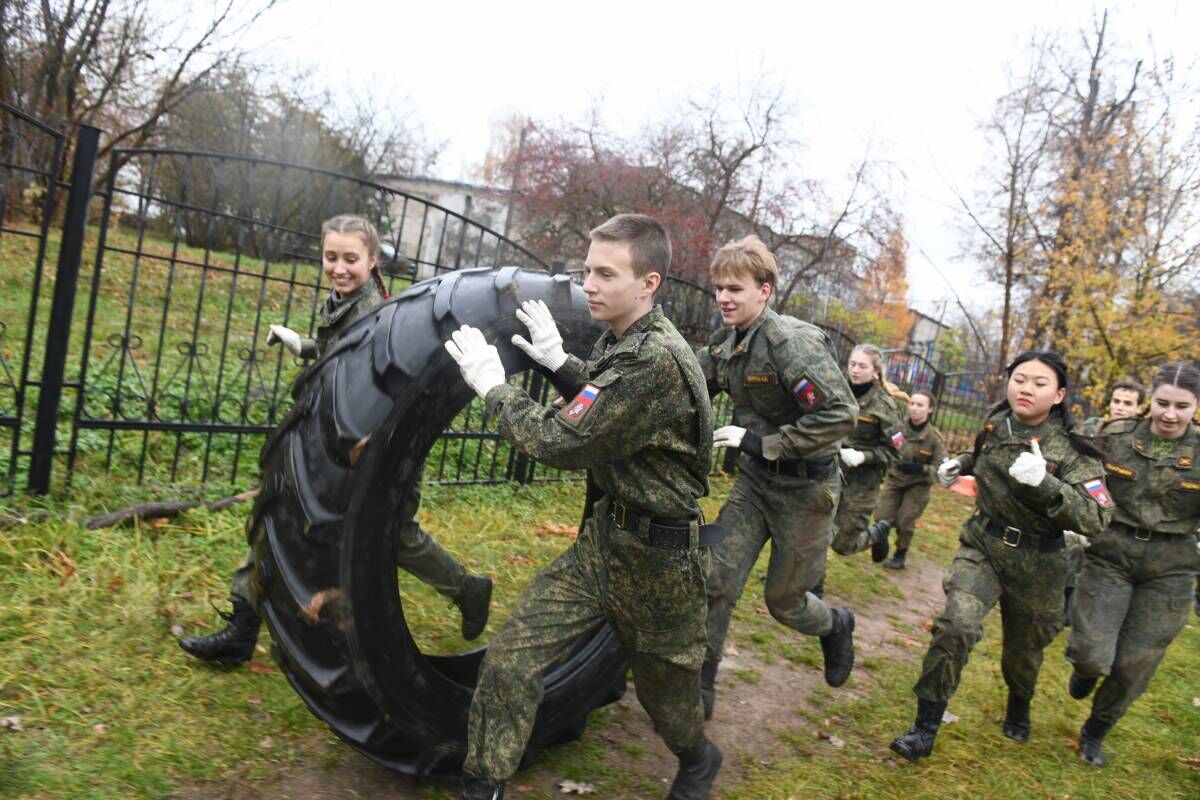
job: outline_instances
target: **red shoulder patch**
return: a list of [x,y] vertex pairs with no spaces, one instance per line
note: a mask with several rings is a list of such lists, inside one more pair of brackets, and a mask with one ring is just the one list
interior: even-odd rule
[[1083,486],[1087,492],[1101,507],[1106,509],[1114,507],[1114,503],[1102,479],[1097,478],[1086,481]]
[[791,390],[801,407],[806,411],[813,411],[823,402],[824,398],[823,394],[816,384],[803,374],[800,379],[792,386]]
[[577,423],[586,417],[601,391],[599,387],[589,383],[569,402],[565,405],[560,413],[567,420],[573,423]]

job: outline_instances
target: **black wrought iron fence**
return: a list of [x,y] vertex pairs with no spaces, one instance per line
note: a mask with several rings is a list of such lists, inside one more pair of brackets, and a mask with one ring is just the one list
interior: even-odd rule
[[[536,255],[485,226],[417,195],[322,169],[237,155],[157,149],[115,150],[110,157],[108,184],[92,192],[98,130],[84,127],[71,143],[60,132],[9,106],[0,106],[0,255],[8,268],[0,273],[0,427],[4,490],[47,491],[54,470],[67,485],[117,473],[139,482],[244,485],[255,480],[260,444],[291,407],[290,386],[304,365],[264,343],[267,326],[277,323],[312,334],[328,287],[320,265],[320,223],[336,213],[360,213],[376,223],[383,240],[381,263],[390,292],[399,292],[415,281],[465,267],[507,265],[552,269]],[[448,483],[555,480],[570,476],[535,463],[508,447],[473,403],[453,423],[430,453],[426,479]],[[932,381],[943,400],[936,417],[951,431],[973,426],[985,396],[967,372],[944,377],[916,355],[890,356],[910,386]],[[670,277],[657,298],[686,339],[699,346],[721,322],[708,288]],[[826,327],[843,363],[855,341],[840,330]],[[548,389],[535,374],[519,378],[533,395],[544,398]],[[72,178],[61,180],[63,153],[73,152]],[[727,399],[717,398],[718,425],[730,419]],[[58,263],[52,279],[46,261],[54,256]]]

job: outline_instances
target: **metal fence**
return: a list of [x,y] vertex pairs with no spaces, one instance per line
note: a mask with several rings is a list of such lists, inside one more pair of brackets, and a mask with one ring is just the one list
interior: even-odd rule
[[[392,292],[435,274],[472,266],[509,265],[551,270],[543,260],[498,233],[429,200],[369,181],[305,166],[238,155],[158,149],[114,150],[109,157],[107,184],[92,191],[99,131],[84,127],[71,139],[17,109],[0,104],[0,258],[8,268],[0,273],[0,419],[3,490],[45,492],[52,486],[86,485],[116,472],[140,482],[200,484],[224,487],[254,481],[260,444],[291,407],[290,386],[303,365],[280,349],[262,347],[268,325],[277,323],[312,334],[328,288],[320,264],[320,222],[336,213],[362,213],[378,226],[383,242],[381,265]],[[568,476],[527,459],[503,442],[475,402],[459,415],[430,453],[426,479],[446,483],[558,480]],[[686,339],[699,346],[721,322],[707,288],[670,277],[657,298]],[[906,360],[904,386],[931,385],[947,398],[936,412],[944,424],[978,418],[973,404],[987,394],[969,374],[947,375]],[[826,327],[843,362],[855,342],[839,330]],[[533,395],[544,399],[548,388],[537,375],[519,378]],[[63,154],[73,155],[72,170],[64,180]],[[726,420],[730,411],[722,398],[717,419]]]

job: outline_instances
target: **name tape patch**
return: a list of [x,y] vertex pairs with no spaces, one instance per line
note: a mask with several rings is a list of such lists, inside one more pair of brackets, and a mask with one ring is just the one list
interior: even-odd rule
[[561,413],[564,418],[572,422],[578,422],[585,418],[601,391],[599,387],[589,383],[585,385],[572,401],[566,404]]
[[1083,485],[1088,494],[1103,508],[1110,508],[1115,505],[1105,485],[1101,479],[1095,478],[1084,483]]
[[777,383],[777,376],[773,373],[749,373],[744,376],[744,385],[748,386],[773,384]]
[[806,376],[802,376],[792,387],[792,393],[802,407],[807,411],[813,411],[823,402],[823,395],[817,385]]
[[1176,484],[1176,487],[1185,491],[1196,491],[1200,492],[1200,481],[1184,479],[1180,479]]

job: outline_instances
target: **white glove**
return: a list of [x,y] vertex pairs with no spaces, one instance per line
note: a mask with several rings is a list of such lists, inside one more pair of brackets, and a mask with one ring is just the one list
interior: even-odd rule
[[713,437],[713,446],[718,447],[739,448],[746,432],[747,428],[732,425],[728,425],[714,430]]
[[1034,438],[1031,442],[1031,451],[1021,453],[1010,467],[1008,471],[1010,476],[1020,483],[1029,486],[1039,486],[1046,476],[1046,461],[1042,455],[1038,441]]
[[302,342],[300,335],[296,332],[284,326],[278,325],[270,325],[266,343],[268,345],[279,343],[286,349],[294,355],[301,356]]
[[516,316],[530,331],[532,342],[517,334],[511,337],[512,343],[527,354],[532,360],[554,372],[558,370],[567,360],[567,354],[562,346],[563,340],[550,311],[542,300],[524,302],[516,312]]
[[1080,547],[1085,550],[1091,546],[1091,542],[1090,538],[1084,536],[1074,531],[1064,529],[1063,533],[1064,539],[1067,546],[1075,545]]
[[492,388],[505,383],[506,378],[504,369],[495,346],[488,344],[481,331],[468,325],[464,325],[452,334],[452,339],[444,343],[445,348],[458,365],[466,382],[481,398],[485,398]]
[[865,454],[856,449],[848,448],[843,448],[839,450],[839,455],[844,464],[851,468],[857,467],[864,463],[865,459]]
[[937,474],[940,484],[945,487],[951,486],[960,476],[962,465],[957,459],[951,458],[943,461],[939,466],[937,470]]

